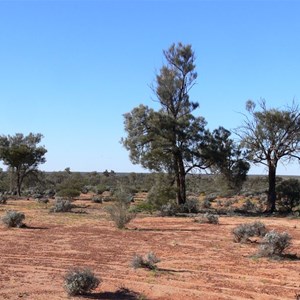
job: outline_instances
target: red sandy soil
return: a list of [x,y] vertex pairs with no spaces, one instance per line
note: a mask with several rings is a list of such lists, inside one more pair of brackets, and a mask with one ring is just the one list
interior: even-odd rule
[[[216,300],[221,299],[263,299],[267,300],[286,299],[296,299],[296,294],[300,294],[300,260],[274,260],[254,257],[258,247],[257,243],[245,244],[234,243],[231,230],[239,224],[259,220],[263,222],[271,229],[288,232],[293,238],[293,243],[288,253],[299,254],[300,238],[300,219],[278,218],[260,218],[220,217],[220,225],[194,223],[192,218],[166,218],[140,215],[129,224],[127,230],[119,230],[109,221],[102,204],[95,204],[88,200],[75,202],[87,207],[77,210],[77,213],[49,213],[50,205],[39,204],[32,200],[9,200],[7,204],[0,206],[0,218],[9,208],[25,212],[27,228],[17,228],[9,229],[0,225],[0,262],[0,299],[52,300],[65,299],[78,299],[78,297],[69,297],[63,287],[65,274],[71,267],[89,267],[102,281],[98,288],[89,295],[80,297],[80,299],[190,299]],[[161,260],[158,271],[151,271],[144,269],[133,270],[130,266],[130,261],[135,253],[143,255],[152,250]]]

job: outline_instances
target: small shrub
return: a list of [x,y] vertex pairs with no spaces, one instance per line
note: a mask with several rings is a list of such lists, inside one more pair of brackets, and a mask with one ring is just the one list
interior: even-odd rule
[[49,199],[44,197],[40,198],[36,198],[35,200],[39,203],[46,204],[49,202]]
[[277,193],[278,197],[278,207],[283,211],[287,212],[291,212],[294,208],[300,204],[300,180],[290,178],[279,183],[276,188]]
[[240,224],[240,225],[233,229],[232,234],[233,232],[235,242],[244,242],[248,241],[250,237],[258,236],[259,237],[263,237],[266,233],[267,231],[265,226],[262,222],[256,221],[258,222],[244,224]]
[[4,195],[0,195],[0,204],[6,204],[7,202],[7,197]]
[[283,233],[279,233],[274,230],[272,230],[265,235],[259,248],[259,254],[262,256],[269,256],[267,257],[276,256],[281,256],[286,249],[291,245],[291,237],[288,233],[284,232]]
[[129,204],[125,202],[119,201],[107,208],[107,212],[109,213],[111,219],[115,224],[118,229],[124,229],[127,224],[134,218],[135,218],[135,214],[129,211]]
[[157,265],[156,264],[160,262],[160,260],[153,252],[149,252],[145,257],[140,256],[142,255],[135,254],[132,259],[131,264],[131,265],[134,269],[141,268],[146,268],[150,270],[155,270],[157,269]]
[[141,202],[136,204],[132,207],[130,208],[130,212],[135,213],[146,212],[152,214],[155,210],[155,208],[153,204],[148,202],[149,201],[143,201]]
[[160,207],[160,212],[161,216],[165,217],[166,216],[175,216],[179,211],[180,213],[180,208],[177,204],[173,202],[168,202],[170,203],[165,204]]
[[20,227],[24,226],[23,221],[25,218],[25,217],[24,213],[19,212],[11,210],[12,211],[7,211],[5,216],[2,219],[3,223],[8,227],[16,227],[20,228]]
[[205,213],[204,215],[200,217],[195,219],[195,222],[201,223],[218,224],[219,224],[219,216],[214,214],[209,213]]
[[103,201],[102,197],[101,197],[97,195],[98,196],[93,196],[92,198],[92,202],[97,203],[103,203]]
[[182,212],[189,213],[198,213],[199,211],[199,203],[197,199],[188,199],[187,198],[186,203],[183,204],[181,208]]
[[205,199],[200,203],[200,208],[203,209],[209,209],[211,206],[211,200]]
[[93,290],[96,289],[100,282],[100,280],[88,269],[81,269],[77,268],[72,270],[69,270],[65,277],[65,281],[64,285],[67,292],[70,296],[80,295],[88,293]]
[[61,189],[57,194],[58,196],[67,198],[72,199],[76,197],[80,196],[80,190],[73,188],[63,188],[65,189]]
[[242,210],[247,212],[251,211],[255,211],[256,209],[256,205],[249,199],[247,199],[242,206]]
[[53,208],[49,211],[56,213],[63,212],[70,212],[72,210],[73,206],[69,200],[59,199],[57,199],[55,203]]

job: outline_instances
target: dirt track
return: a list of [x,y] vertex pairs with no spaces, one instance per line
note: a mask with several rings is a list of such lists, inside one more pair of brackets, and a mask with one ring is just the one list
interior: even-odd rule
[[[19,200],[10,200],[7,205],[0,206],[0,217],[10,208],[25,212],[27,228],[17,229],[7,229],[1,225],[0,232],[1,241],[0,248],[0,299],[52,300],[76,298],[68,297],[63,288],[63,276],[70,267],[79,266],[90,267],[103,282],[91,295],[81,298],[86,299],[198,299],[208,300],[213,299],[267,299],[271,300],[282,299],[295,299],[295,294],[300,292],[300,261],[292,260],[277,261],[253,257],[257,250],[257,244],[239,244],[233,242],[231,231],[236,225],[255,220],[251,218],[244,219],[239,217],[220,217],[220,225],[199,224],[188,218],[138,217],[130,223],[127,230],[118,230],[108,220],[100,204],[83,203],[90,206],[83,210],[88,213],[49,214],[48,206],[37,204],[33,201]],[[300,221],[284,218],[266,218],[261,220],[271,229],[289,232],[293,238],[293,245],[288,252],[300,254]],[[133,253],[144,254],[152,250],[161,259],[158,272],[141,269],[134,270],[129,266]]]

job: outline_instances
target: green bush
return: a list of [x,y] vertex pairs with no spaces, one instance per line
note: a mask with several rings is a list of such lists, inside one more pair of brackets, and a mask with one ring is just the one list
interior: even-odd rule
[[135,214],[129,211],[129,207],[128,204],[120,202],[117,202],[107,208],[107,212],[109,213],[111,219],[115,224],[118,229],[124,229],[129,222],[134,218],[135,218]]
[[80,190],[72,188],[63,188],[65,189],[61,189],[57,194],[57,196],[72,199],[76,197],[80,196]]
[[97,288],[100,282],[100,280],[88,269],[82,269],[77,268],[70,270],[66,275],[64,279],[65,279],[64,286],[68,294],[68,295],[72,296],[85,294]]
[[156,209],[160,209],[162,206],[167,204],[171,201],[174,201],[176,198],[176,191],[173,185],[170,184],[170,179],[166,176],[163,174],[159,174],[156,179],[155,183],[150,190],[147,196],[147,201],[153,205]]
[[274,230],[272,230],[265,235],[259,248],[259,254],[262,256],[272,257],[273,256],[281,256],[286,249],[291,245],[291,237],[288,233],[284,232],[283,233],[279,233]]
[[16,227],[20,228],[20,227],[24,226],[23,221],[25,218],[25,217],[24,213],[19,212],[11,210],[9,211],[7,211],[5,216],[2,219],[3,223],[8,227]]
[[280,182],[276,187],[278,199],[277,203],[279,208],[284,211],[291,212],[296,206],[300,205],[300,184],[299,180],[295,179],[290,179]]
[[156,210],[153,204],[152,204],[147,201],[143,201],[139,203],[134,205],[134,206],[130,208],[130,212],[135,213],[145,212],[147,213],[154,214],[152,213]]

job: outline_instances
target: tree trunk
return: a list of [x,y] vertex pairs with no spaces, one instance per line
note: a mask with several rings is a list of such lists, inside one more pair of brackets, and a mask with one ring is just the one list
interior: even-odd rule
[[269,183],[268,197],[267,206],[267,212],[274,212],[276,209],[276,165],[270,164],[269,167],[268,179]]
[[177,203],[180,205],[185,203],[186,201],[186,189],[185,174],[185,170],[184,166],[183,161],[180,154],[179,154],[175,156],[175,165],[176,163],[175,171],[177,190]]

